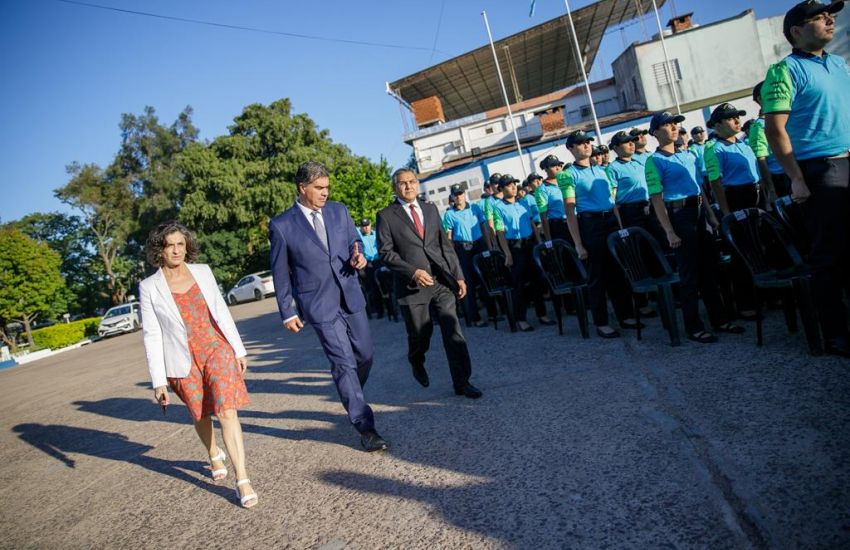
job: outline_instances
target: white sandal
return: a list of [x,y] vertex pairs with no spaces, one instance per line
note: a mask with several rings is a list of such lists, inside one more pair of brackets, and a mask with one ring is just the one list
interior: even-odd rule
[[258,497],[256,492],[252,492],[242,497],[238,488],[243,485],[250,484],[250,479],[247,478],[237,481],[236,486],[237,497],[240,498],[240,502],[243,508],[250,508],[258,503]]
[[226,467],[218,469],[212,470],[212,461],[220,461],[224,462],[227,458],[225,453],[223,449],[219,448],[219,452],[214,456],[210,458],[211,477],[215,481],[226,479],[228,471]]

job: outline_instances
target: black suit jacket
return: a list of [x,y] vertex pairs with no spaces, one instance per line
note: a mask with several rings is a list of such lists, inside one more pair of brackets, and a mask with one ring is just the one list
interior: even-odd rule
[[420,287],[411,281],[416,269],[423,269],[433,276],[441,283],[457,293],[458,288],[457,281],[464,279],[456,253],[442,226],[442,221],[435,205],[423,202],[418,203],[423,213],[425,229],[424,239],[420,238],[411,219],[397,200],[377,214],[376,229],[379,253],[383,264],[393,271],[397,298],[400,304],[420,304],[430,302],[435,287]]

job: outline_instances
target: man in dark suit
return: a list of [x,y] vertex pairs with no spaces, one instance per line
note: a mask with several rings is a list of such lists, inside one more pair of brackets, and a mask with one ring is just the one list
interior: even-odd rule
[[[329,189],[329,174],[325,167],[316,162],[306,162],[299,167],[295,179],[299,195],[296,204],[270,221],[271,263],[278,306],[285,327],[296,334],[305,325],[301,318],[313,327],[331,364],[331,372],[343,405],[352,423],[361,435],[361,443],[367,451],[387,449],[387,443],[375,432],[373,412],[366,402],[362,388],[367,381],[373,358],[373,346],[365,310],[365,299],[358,281],[357,270],[366,266],[357,232],[345,205],[327,200]],[[293,307],[293,297],[297,305]]]
[[467,289],[457,256],[442,227],[442,222],[435,205],[417,200],[419,183],[412,171],[400,168],[393,175],[393,185],[397,200],[377,214],[378,247],[382,263],[394,272],[396,291],[408,334],[408,357],[412,366],[414,378],[424,387],[428,387],[429,379],[424,363],[433,330],[430,307],[436,310],[456,395],[472,398],[481,397],[482,392],[470,384],[471,363],[467,347],[457,316],[455,293],[461,299],[465,296]]

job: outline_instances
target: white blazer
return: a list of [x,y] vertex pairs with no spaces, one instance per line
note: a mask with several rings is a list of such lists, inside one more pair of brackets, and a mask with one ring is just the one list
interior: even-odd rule
[[[192,363],[185,325],[162,270],[161,268],[156,273],[140,282],[140,306],[145,349],[153,388],[167,385],[167,377],[183,378],[188,376]],[[227,306],[219,290],[213,274],[209,266],[205,264],[186,264],[199,287],[213,318],[238,357],[247,356],[246,351]]]

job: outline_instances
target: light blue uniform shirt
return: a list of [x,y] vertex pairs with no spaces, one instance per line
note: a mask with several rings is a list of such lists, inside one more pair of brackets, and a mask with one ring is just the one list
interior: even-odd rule
[[608,165],[607,171],[609,178],[617,188],[616,201],[617,205],[640,202],[649,200],[649,196],[646,183],[645,172],[645,167],[637,162],[633,161],[623,162],[618,158]]
[[363,246],[363,253],[367,260],[368,261],[374,261],[378,256],[378,251],[376,238],[376,234],[373,230],[369,235],[365,235],[358,229]]
[[503,200],[496,200],[493,205],[501,215],[505,225],[505,238],[510,240],[530,237],[533,231],[531,221],[531,216],[527,208],[518,202],[508,203]]
[[751,147],[738,139],[734,144],[722,139],[717,139],[713,147],[707,150],[705,160],[708,176],[710,181],[720,180],[724,186],[737,186],[757,183],[760,179],[756,157]]
[[475,204],[468,204],[465,209],[459,210],[454,207],[448,209],[445,213],[443,219],[443,226],[446,231],[451,231],[451,236],[453,241],[462,241],[473,242],[479,240],[482,236],[480,225],[485,219],[483,211],[479,205]]
[[563,199],[575,198],[577,213],[611,211],[614,207],[612,192],[616,187],[609,178],[605,170],[599,166],[584,167],[574,164],[558,174],[558,181],[562,191]]
[[558,183],[548,183],[544,182],[539,186],[535,192],[535,197],[539,213],[547,213],[547,219],[565,219],[566,215],[563,196]]
[[767,114],[778,113],[790,113],[786,128],[797,160],[834,156],[847,152],[850,148],[850,67],[841,56],[824,53],[822,58],[794,49],[791,54],[769,68],[762,90],[763,113]]
[[645,173],[649,195],[663,193],[663,201],[672,201],[700,195],[701,190],[698,180],[695,156],[688,152],[678,152],[674,154],[667,154],[658,150],[647,160]]
[[651,155],[651,153],[645,151],[642,153],[635,152],[632,156],[632,161],[638,162],[641,166],[645,166],[647,160]]
[[534,194],[528,194],[521,199],[520,203],[528,209],[533,221],[536,223],[540,223],[540,217],[536,201]]
[[702,144],[694,143],[687,149],[697,158],[697,168],[700,174],[704,177],[707,175],[704,158],[706,148],[704,143]]

